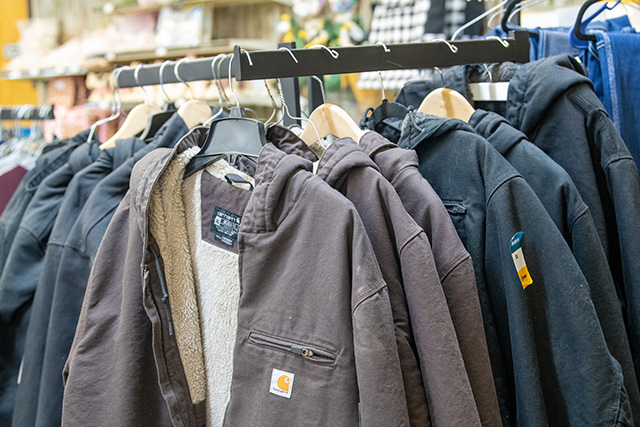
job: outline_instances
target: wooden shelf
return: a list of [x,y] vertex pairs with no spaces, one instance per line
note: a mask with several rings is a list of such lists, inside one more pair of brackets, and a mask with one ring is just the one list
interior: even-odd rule
[[58,77],[69,76],[83,76],[90,72],[105,72],[112,71],[115,66],[129,63],[133,61],[150,62],[157,60],[176,59],[191,55],[198,57],[214,56],[223,53],[232,53],[234,45],[239,45],[248,50],[260,50],[273,49],[275,44],[263,40],[243,39],[223,39],[212,41],[204,46],[166,49],[162,48],[151,50],[124,52],[116,52],[101,54],[90,57],[89,61],[109,65],[66,67],[27,70],[19,71],[0,71],[0,80],[46,80]]
[[266,1],[262,0],[189,0],[166,4],[161,4],[145,7],[138,6],[137,4],[133,5],[120,5],[111,3],[107,3],[96,9],[106,15],[121,15],[144,12],[151,11],[158,11],[165,7],[184,7],[205,4],[210,4],[218,6],[231,5],[247,5],[265,3],[274,3],[289,6],[293,6],[293,0],[270,0]]

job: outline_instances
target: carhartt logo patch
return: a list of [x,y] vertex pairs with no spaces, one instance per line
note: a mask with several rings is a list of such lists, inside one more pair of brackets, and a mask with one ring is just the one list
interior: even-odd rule
[[273,369],[272,374],[270,385],[270,393],[286,398],[290,398],[291,396],[294,378],[294,374],[283,371],[277,369]]

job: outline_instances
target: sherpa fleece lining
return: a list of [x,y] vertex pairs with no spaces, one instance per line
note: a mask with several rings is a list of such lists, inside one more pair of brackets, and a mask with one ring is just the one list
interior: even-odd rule
[[[229,401],[233,370],[233,353],[236,337],[238,308],[240,292],[238,263],[239,257],[235,252],[223,249],[202,239],[202,195],[207,195],[207,189],[202,189],[202,173],[208,173],[224,181],[226,175],[231,173],[240,175],[246,180],[252,182],[252,178],[231,167],[225,160],[219,160],[207,168],[206,172],[202,171],[187,178],[181,186],[186,214],[187,231],[195,276],[195,283],[198,296],[207,380],[207,393],[206,416],[208,426],[222,426],[227,405]],[[225,201],[220,199],[219,203],[224,206]]]
[[176,340],[183,365],[193,404],[201,402],[206,398],[206,381],[199,313],[190,251],[188,242],[186,216],[182,196],[182,189],[184,170],[190,159],[199,152],[200,147],[192,147],[179,154],[167,167],[152,191],[149,204],[149,230],[156,240],[163,258],[165,274]]

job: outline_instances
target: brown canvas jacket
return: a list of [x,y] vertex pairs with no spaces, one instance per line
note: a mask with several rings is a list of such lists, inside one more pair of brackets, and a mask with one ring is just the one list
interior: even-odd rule
[[[424,230],[430,242],[435,263],[453,321],[467,372],[483,426],[501,426],[501,421],[484,330],[483,322],[471,257],[464,247],[453,225],[449,212],[454,216],[460,208],[454,203],[442,202],[429,183],[423,178],[418,169],[418,157],[414,151],[399,148],[377,133],[369,132],[364,135],[359,142],[363,150],[368,153],[383,174],[393,186],[407,211]],[[461,210],[458,216],[465,214]]]
[[[356,142],[348,138],[341,138],[331,144],[319,160],[317,174],[332,187],[339,191],[354,204],[365,226],[389,291],[406,394],[412,426],[427,425],[429,417],[434,426],[480,425],[480,420],[462,358],[456,334],[426,235],[406,211],[392,186],[380,173],[378,168]],[[274,126],[268,132],[267,138],[285,152],[297,154],[313,161],[318,159],[306,144],[286,128]]]
[[[240,296],[231,393],[224,420],[224,426],[316,426],[409,426],[388,292],[360,218],[351,203],[310,172],[312,163],[267,144],[261,151],[255,177],[256,186],[248,200],[237,237],[240,279]],[[171,160],[179,153],[205,142],[207,128],[201,127],[190,132],[173,150],[159,148],[145,157],[134,168],[129,192],[117,211],[102,242],[91,275],[73,346],[65,370],[66,385],[63,408],[63,426],[106,425],[200,426],[205,424],[205,402],[192,402],[172,326],[171,303],[165,290],[163,257],[149,232],[147,213],[152,188]],[[269,392],[275,369],[291,374],[289,398]],[[226,183],[218,182],[216,195]]]

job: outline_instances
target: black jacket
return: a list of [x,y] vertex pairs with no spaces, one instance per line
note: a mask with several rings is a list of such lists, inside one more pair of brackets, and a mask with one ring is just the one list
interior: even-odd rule
[[155,148],[172,147],[188,132],[188,128],[180,116],[176,114],[169,119],[146,145],[126,160],[116,169],[97,184],[84,205],[66,240],[61,254],[54,286],[40,386],[40,397],[37,410],[36,426],[58,425],[61,421],[63,390],[62,372],[73,340],[91,268],[98,248],[114,213],[128,190],[130,177],[135,163]]
[[[492,366],[504,425],[539,426],[613,426],[620,421],[632,422],[629,406],[620,366],[609,353],[591,298],[588,285],[567,244],[530,186],[492,146],[464,122],[411,112],[407,118],[400,143],[401,147],[416,150],[420,163],[419,168],[443,201],[457,206],[451,217],[473,260]],[[516,253],[520,262],[523,256],[528,270],[514,266],[512,247],[520,243],[522,253]]]
[[46,152],[38,158],[33,169],[26,174],[0,217],[0,274],[1,274],[7,259],[12,244],[18,229],[21,220],[28,205],[41,182],[52,173],[67,163],[72,151],[81,143],[86,141],[88,136],[88,132],[83,132],[69,140],[56,144],[58,147],[50,151]]
[[68,162],[46,178],[38,187],[21,220],[0,279],[0,362],[0,376],[2,383],[0,390],[2,406],[0,417],[0,424],[10,426],[17,387],[19,368],[23,354],[26,331],[29,320],[31,304],[43,262],[46,244],[69,182],[74,175],[96,159],[100,151],[96,142],[78,145],[69,157]]
[[640,420],[640,395],[621,309],[615,287],[602,246],[589,210],[567,172],[536,146],[527,140],[524,134],[511,126],[504,118],[494,113],[481,110],[477,110],[468,122],[495,147],[526,180],[539,197],[545,208],[570,247],[590,287],[592,298],[600,323],[611,353],[621,365],[625,379],[625,384],[635,419]]
[[636,373],[640,372],[640,287],[638,281],[640,266],[637,259],[640,251],[640,189],[637,167],[627,148],[594,92],[592,84],[586,76],[583,67],[573,57],[562,55],[544,59],[523,65],[515,74],[509,87],[507,119],[568,172],[590,210],[609,261],[612,273],[622,295],[629,337]]
[[[68,186],[48,241],[44,258],[42,271],[40,275],[34,297],[26,338],[20,385],[19,384],[13,416],[13,425],[26,427],[35,425],[37,410],[39,403],[40,382],[51,307],[58,267],[66,239],[88,197],[99,182],[111,172],[144,146],[144,141],[134,137],[118,141],[115,147],[102,151],[96,160],[73,177]],[[43,395],[41,401],[44,406],[51,402],[50,396]]]

